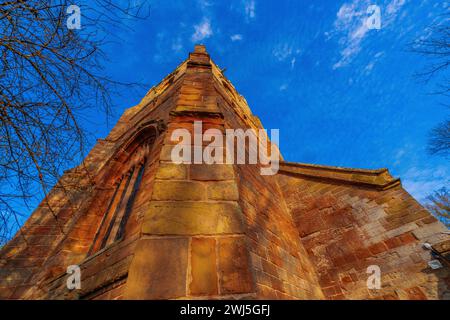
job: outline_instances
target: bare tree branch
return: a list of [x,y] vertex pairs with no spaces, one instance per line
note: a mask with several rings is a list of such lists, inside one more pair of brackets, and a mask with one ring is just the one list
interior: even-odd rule
[[445,188],[443,188],[437,191],[436,191],[426,199],[430,202],[426,206],[428,210],[448,227],[450,227],[450,191]]
[[[82,30],[69,30],[66,24],[68,16],[66,11],[71,2],[64,0],[13,0],[0,2],[0,245],[6,242],[17,228],[26,211],[34,207],[37,201],[44,200],[58,223],[58,218],[47,200],[48,193],[57,182],[64,170],[80,161],[86,152],[87,142],[86,130],[80,121],[83,111],[89,108],[96,108],[104,114],[106,119],[113,109],[112,96],[120,86],[132,86],[137,84],[117,82],[105,75],[101,64],[107,59],[102,49],[108,38],[115,36],[113,30],[120,28],[130,29],[127,21],[148,18],[149,7],[146,1],[115,1],[109,0],[79,1],[82,15]],[[67,186],[57,185],[64,190]]]

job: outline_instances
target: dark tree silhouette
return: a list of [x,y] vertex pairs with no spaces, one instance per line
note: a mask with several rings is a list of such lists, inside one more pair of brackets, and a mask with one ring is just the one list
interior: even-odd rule
[[426,29],[426,34],[415,40],[411,45],[412,51],[427,57],[429,62],[424,69],[416,74],[420,78],[426,81],[433,79],[437,79],[438,84],[438,88],[435,93],[446,95],[448,98],[450,91],[450,79],[448,74],[448,70],[450,66],[450,14],[446,13],[439,16],[433,24]]
[[429,204],[425,207],[431,212],[448,227],[450,227],[450,191],[445,188],[435,191],[432,195],[428,196]]
[[440,155],[446,157],[450,157],[450,120],[448,120],[443,122],[437,126],[431,131],[429,140],[428,151],[432,154]]
[[[437,21],[427,31],[428,36],[421,37],[412,44],[412,50],[417,53],[423,55],[429,59],[429,63],[425,69],[421,72],[417,73],[418,76],[426,81],[435,80],[437,83],[437,90],[433,93],[442,95],[446,100],[450,95],[450,79],[448,73],[450,65],[450,14],[446,13],[438,17]],[[428,152],[433,155],[440,155],[447,159],[450,155],[450,118],[440,123],[435,128],[431,130],[428,143]],[[426,208],[450,228],[450,196],[449,191],[445,188],[436,191],[427,198],[428,202]]]
[[[145,2],[129,1],[95,0],[72,2],[61,0],[13,0],[0,3],[0,225],[0,245],[9,239],[13,231],[17,230],[20,215],[28,211],[38,200],[43,199],[58,180],[62,171],[81,159],[85,152],[86,132],[81,124],[80,118],[86,108],[99,108],[107,117],[112,108],[111,93],[121,85],[134,85],[116,82],[104,75],[102,64],[106,57],[101,49],[112,36],[112,29],[127,28],[126,22],[130,19],[147,18],[149,6]],[[81,10],[81,29],[68,29],[67,24],[68,16],[67,9],[71,4],[78,4]]]
[[[426,30],[426,35],[418,39],[411,44],[412,51],[427,57],[429,62],[423,70],[415,75],[427,82],[433,79],[437,84],[437,88],[433,93],[442,95],[446,100],[450,95],[450,80],[448,71],[450,66],[450,14],[447,13],[439,16],[435,23]],[[447,119],[435,127],[430,133],[428,151],[432,154],[442,155],[447,158],[450,154],[450,120]]]

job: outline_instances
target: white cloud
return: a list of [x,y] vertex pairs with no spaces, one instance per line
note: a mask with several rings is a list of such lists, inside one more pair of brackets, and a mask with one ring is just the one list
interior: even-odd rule
[[[293,46],[287,43],[283,43],[278,45],[274,48],[272,52],[275,57],[276,57],[278,61],[283,61],[293,56],[294,62],[295,64],[295,56],[299,54],[300,54],[301,50],[299,49],[294,49]],[[292,60],[291,58],[291,62],[292,64]]]
[[[333,31],[325,33],[326,38],[329,39],[336,35],[339,37],[338,43],[341,48],[339,60],[333,65],[333,69],[341,68],[349,64],[352,60],[362,49],[362,43],[364,39],[370,31],[365,23],[368,16],[367,12],[367,8],[372,4],[372,0],[353,0],[342,5],[337,13]],[[390,0],[386,6],[381,8],[381,28],[384,28],[390,25],[394,20],[405,3],[405,0]]]
[[386,8],[386,12],[389,14],[396,14],[401,8],[405,3],[407,1],[403,0],[393,0],[388,4]]
[[294,56],[291,60],[291,69],[295,68],[294,67],[296,62],[296,58]]
[[240,34],[235,34],[230,37],[230,38],[233,42],[235,41],[239,41],[243,39],[243,36]]
[[199,0],[198,2],[201,9],[205,9],[213,5],[212,4],[212,3],[207,0]]
[[255,1],[253,0],[246,0],[244,3],[245,9],[245,13],[247,17],[253,19],[255,16]]
[[190,37],[193,42],[197,42],[210,37],[214,34],[213,33],[209,19],[204,18],[201,23],[198,24],[194,26],[195,33]]
[[449,187],[450,181],[450,172],[449,168],[443,166],[439,166],[435,168],[428,167],[422,168],[414,167],[408,170],[405,174],[401,175],[402,183],[405,189],[415,197],[415,198],[423,203],[428,195],[437,190],[445,186]]
[[351,60],[361,49],[361,43],[368,30],[366,25],[365,20],[362,16],[370,2],[366,1],[361,1],[355,0],[351,3],[344,3],[340,8],[337,14],[337,18],[334,23],[335,29],[338,33],[345,34],[339,39],[339,43],[342,48],[340,52],[340,59],[333,65],[333,69],[339,68],[348,64]]
[[283,61],[285,60],[292,55],[293,50],[291,46],[289,44],[285,43],[280,45],[279,45],[273,50],[273,54],[279,61]]
[[178,38],[173,41],[171,46],[172,50],[176,52],[180,52],[183,48],[183,46],[181,38]]
[[278,61],[282,62],[285,61],[289,61],[290,67],[292,69],[293,69],[297,60],[297,56],[301,53],[301,49],[296,49],[291,45],[287,43],[277,45],[273,50],[272,53]]
[[366,74],[370,74],[374,67],[375,63],[372,61],[368,63],[364,69],[364,70]]
[[394,161],[395,159],[394,165],[396,165],[396,166],[400,164],[403,157],[406,153],[406,148],[402,148],[398,150],[397,150],[394,156]]

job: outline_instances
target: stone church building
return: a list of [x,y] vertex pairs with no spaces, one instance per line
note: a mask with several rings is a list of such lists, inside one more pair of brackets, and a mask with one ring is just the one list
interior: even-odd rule
[[[192,131],[194,121],[202,121],[204,129],[262,128],[262,124],[223,73],[211,59],[204,46],[196,45],[194,52],[160,83],[151,89],[138,105],[126,110],[108,136],[98,141],[81,165],[65,172],[58,183],[33,213],[18,233],[0,252],[0,298],[5,299],[450,299],[448,259],[450,243],[448,230],[402,188],[400,180],[392,177],[387,169],[369,170],[313,165],[281,161],[277,175],[260,175],[260,164],[176,164],[171,161],[171,151],[175,144],[170,138],[174,129],[183,128]],[[81,272],[81,288],[69,290],[67,267],[78,265]],[[381,287],[377,289],[367,285],[371,266],[379,266]]]

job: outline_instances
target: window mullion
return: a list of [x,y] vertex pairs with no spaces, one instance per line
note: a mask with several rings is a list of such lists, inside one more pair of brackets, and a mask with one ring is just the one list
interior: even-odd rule
[[124,194],[123,198],[120,203],[120,207],[118,207],[118,210],[113,222],[112,223],[112,227],[106,243],[107,246],[112,243],[116,237],[117,232],[118,232],[121,221],[126,209],[128,201],[133,190],[133,187],[137,178],[139,171],[134,167],[130,173],[130,178],[128,182],[126,190],[124,190]]

